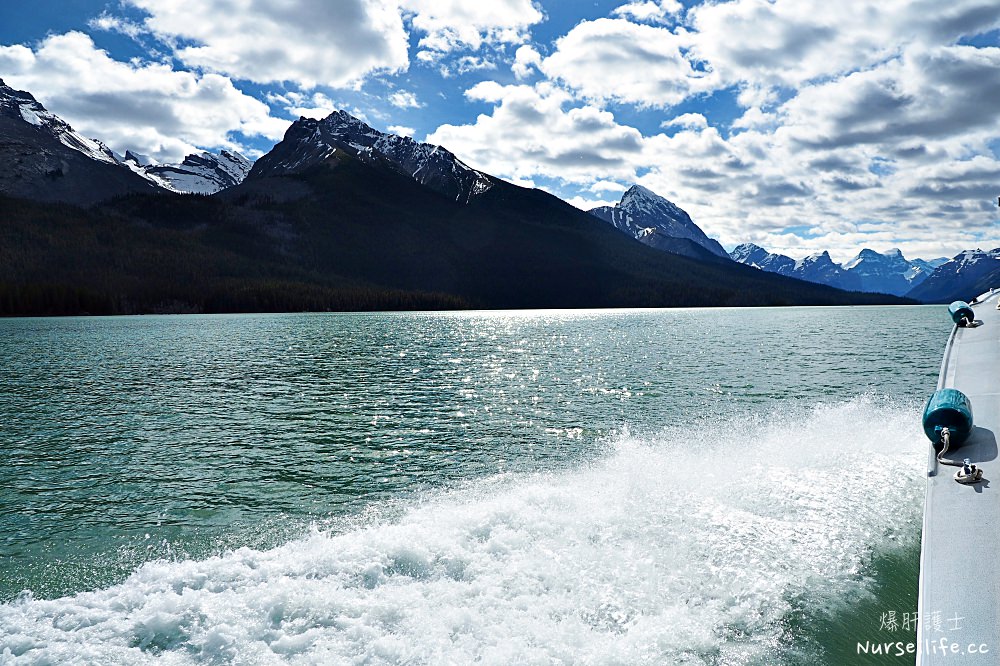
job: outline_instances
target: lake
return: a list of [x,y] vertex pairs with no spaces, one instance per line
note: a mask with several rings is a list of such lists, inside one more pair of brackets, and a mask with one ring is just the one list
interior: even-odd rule
[[355,314],[215,315],[0,320],[0,663],[147,663],[407,663],[769,664],[912,663],[913,657],[857,657],[857,642],[912,641],[916,595],[926,444],[920,426],[921,405],[934,388],[951,321],[942,307],[890,307]]

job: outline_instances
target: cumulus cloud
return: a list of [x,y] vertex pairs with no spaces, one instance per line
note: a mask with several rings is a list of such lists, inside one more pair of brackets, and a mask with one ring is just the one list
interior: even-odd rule
[[388,100],[392,106],[403,109],[410,108],[420,108],[424,105],[419,101],[414,93],[407,91],[397,91],[389,95]]
[[675,127],[688,128],[704,128],[708,126],[708,122],[705,116],[699,113],[686,113],[663,122],[659,125],[663,128]]
[[837,255],[852,255],[861,247],[883,244],[899,245],[913,257],[997,242],[995,196],[1000,177],[1000,162],[987,146],[1000,136],[1000,119],[994,112],[1000,102],[1000,49],[965,46],[927,47],[912,45],[897,56],[867,70],[806,86],[766,114],[754,106],[732,125],[739,130],[726,136],[699,114],[683,114],[662,123],[676,132],[642,135],[593,104],[581,104],[573,95],[549,83],[513,87],[485,81],[466,92],[470,98],[495,104],[491,115],[480,115],[473,125],[440,127],[434,139],[477,161],[477,166],[502,176],[560,182],[578,207],[596,206],[617,183],[638,182],[683,206],[707,232],[729,245],[750,240],[798,258],[825,248]]
[[592,100],[625,102],[645,106],[672,106],[697,93],[710,90],[716,86],[714,73],[696,68],[681,50],[689,46],[687,38],[665,28],[643,25],[620,19],[600,19],[582,22],[556,41],[555,51],[541,63],[541,70],[549,77],[560,80],[579,95]]
[[683,11],[683,6],[676,0],[660,0],[656,2],[646,0],[641,2],[632,2],[618,7],[611,11],[613,16],[621,17],[643,22],[652,22],[657,23],[662,22],[670,15],[678,14]]
[[731,127],[735,129],[764,128],[774,126],[777,121],[775,115],[763,112],[759,106],[753,106],[746,109],[742,116],[732,122]]
[[621,194],[628,189],[628,186],[614,181],[604,180],[599,180],[591,184],[587,191],[594,193],[609,192]]
[[8,85],[31,91],[45,105],[86,135],[98,137],[120,152],[130,148],[162,160],[176,160],[198,148],[242,148],[233,140],[232,131],[277,140],[289,123],[272,117],[266,104],[239,91],[228,78],[215,74],[199,74],[173,70],[169,65],[125,63],[114,60],[104,51],[97,48],[90,37],[78,32],[47,36],[34,50],[23,46],[0,46],[0,68]]
[[443,125],[427,137],[429,142],[446,146],[457,153],[469,164],[492,173],[524,181],[539,176],[553,177],[567,182],[582,183],[591,182],[597,173],[608,179],[629,180],[635,178],[634,163],[641,148],[641,135],[636,129],[618,124],[611,113],[590,105],[571,105],[571,95],[551,85],[528,86],[524,85],[503,86],[494,82],[484,82],[467,91],[468,98],[497,104],[491,116],[480,115],[474,125]]
[[881,146],[884,152],[905,149],[917,136],[926,151],[929,144],[948,149],[958,158],[969,149],[968,143],[979,144],[985,137],[1000,135],[1000,119],[994,111],[1000,107],[1000,48],[975,48],[968,45],[930,48],[911,47],[899,58],[863,72],[857,72],[833,81],[805,88],[784,106],[785,130],[795,141],[812,147],[829,148],[864,144]]
[[524,45],[519,47],[515,53],[515,59],[511,70],[519,81],[527,78],[540,66],[542,59],[541,54],[533,47],[529,45]]
[[[272,93],[267,96],[268,101],[273,104],[282,107],[285,112],[292,116],[320,119],[324,118],[340,108],[339,104],[323,93],[315,92],[309,94],[296,91],[288,91],[281,93]],[[355,113],[356,117],[363,117]]]
[[398,6],[391,0],[342,0],[318,3],[310,0],[226,0],[222,2],[205,2],[201,0],[124,0],[149,14],[144,21],[145,28],[163,40],[175,45],[174,55],[186,65],[260,83],[290,81],[309,89],[319,84],[334,87],[352,86],[374,72],[396,72],[408,67],[408,41]]
[[492,0],[488,2],[469,2],[465,0],[401,0],[400,6],[411,15],[411,24],[415,30],[424,34],[418,45],[429,54],[443,54],[463,49],[477,50],[485,44],[506,44],[521,43],[527,39],[529,27],[543,20],[544,14],[532,0]]
[[407,126],[392,125],[386,128],[391,133],[407,137],[411,137],[415,134],[415,129]]
[[644,106],[672,106],[699,94],[730,87],[737,89],[741,106],[763,108],[779,99],[775,89],[793,89],[863,70],[899,56],[907,45],[925,46],[951,45],[964,36],[983,34],[1000,27],[1000,15],[993,0],[957,0],[948,4],[930,0],[862,0],[850,3],[832,3],[825,0],[737,0],[699,4],[688,11],[682,28],[640,24],[681,10],[672,1],[656,3],[650,0],[622,5],[611,13],[620,18],[581,22],[556,42],[555,50],[539,67],[549,77],[563,81],[571,90],[588,99],[624,102]]

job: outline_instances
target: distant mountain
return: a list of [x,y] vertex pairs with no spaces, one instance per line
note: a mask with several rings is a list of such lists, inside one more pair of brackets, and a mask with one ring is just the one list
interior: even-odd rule
[[853,275],[834,262],[827,251],[811,255],[796,262],[790,274],[801,279],[851,291],[861,291],[861,281],[857,276]]
[[755,267],[767,272],[771,272],[806,281],[830,286],[851,291],[859,290],[860,282],[849,274],[839,265],[833,262],[828,252],[818,253],[797,261],[784,255],[769,252],[757,245],[749,243],[736,246],[730,256],[734,261]]
[[948,261],[938,266],[931,275],[906,295],[925,302],[949,302],[955,300],[968,300],[995,287],[1000,287],[1000,247],[987,252],[980,249],[964,251]]
[[115,155],[101,142],[82,136],[67,123],[47,110],[29,93],[12,89],[0,80],[0,193],[40,201],[56,201],[87,205],[116,196],[140,192],[155,192],[158,188],[150,182],[122,166]]
[[763,248],[752,243],[746,243],[738,246],[729,254],[734,261],[766,271],[790,276],[796,264],[795,260],[784,255],[769,252]]
[[699,259],[729,260],[729,255],[718,242],[706,235],[702,229],[695,224],[687,213],[673,203],[642,186],[634,185],[623,194],[619,203],[614,206],[603,206],[591,209],[590,213],[643,243],[656,249]]
[[899,249],[893,249],[883,254],[864,248],[856,257],[843,265],[844,270],[857,277],[860,283],[860,290],[868,292],[887,293],[897,295],[904,295],[926,279],[934,271],[931,262],[920,260],[908,261]]
[[301,118],[290,126],[281,142],[255,163],[247,178],[251,180],[300,173],[316,166],[336,162],[338,154],[352,157],[369,164],[383,162],[401,174],[453,200],[466,203],[492,188],[495,179],[466,165],[451,152],[439,146],[417,142],[411,138],[379,132],[360,120],[343,111],[336,111],[323,120]]
[[951,260],[947,257],[941,257],[930,260],[916,259],[910,260],[911,264],[921,268],[931,274],[936,268]]
[[251,170],[252,162],[239,153],[224,150],[218,153],[205,152],[189,155],[179,164],[158,164],[148,157],[127,151],[123,163],[137,173],[168,190],[181,193],[212,194],[241,183]]
[[834,263],[827,252],[819,253],[798,261],[784,255],[770,253],[751,242],[736,247],[730,255],[735,261],[767,271],[852,291],[893,294],[899,296],[906,294],[923,281],[946,259],[938,259],[927,261],[921,259],[907,260],[897,248],[883,254],[864,248],[856,257],[842,265]]

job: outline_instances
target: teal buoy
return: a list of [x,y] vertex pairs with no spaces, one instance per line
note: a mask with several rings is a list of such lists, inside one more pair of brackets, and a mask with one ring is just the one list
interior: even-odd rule
[[972,323],[975,319],[975,314],[971,307],[964,301],[954,301],[949,307],[949,312],[951,317],[956,325],[963,325],[961,320],[965,319],[967,323]]
[[941,428],[948,428],[950,433],[951,446],[960,446],[968,437],[971,433],[973,425],[973,417],[971,404],[967,396],[957,389],[948,388],[937,391],[930,396],[925,408],[923,418],[923,428],[927,437],[937,446],[941,439]]

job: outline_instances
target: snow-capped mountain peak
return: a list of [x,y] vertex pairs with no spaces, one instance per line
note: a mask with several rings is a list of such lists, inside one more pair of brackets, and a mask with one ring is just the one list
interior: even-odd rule
[[807,269],[811,267],[825,267],[835,265],[828,251],[823,251],[823,252],[811,254],[800,260],[796,261],[795,266],[795,270],[800,270]]
[[879,253],[873,250],[866,248],[861,250],[857,256],[843,265],[844,270],[871,270],[884,272],[888,270],[894,273],[904,272],[910,268],[910,263],[906,260],[901,251],[897,248],[892,249],[884,253]]
[[636,218],[647,218],[655,216],[664,216],[674,219],[690,221],[688,214],[669,200],[640,185],[636,184],[630,187],[623,195],[618,205],[622,209]]
[[717,256],[728,259],[729,255],[718,242],[707,236],[703,230],[694,223],[688,213],[670,201],[645,187],[636,184],[630,187],[615,206],[603,206],[592,209],[590,213],[643,242],[659,249],[687,254],[686,243],[691,242]]
[[765,271],[788,275],[796,263],[793,259],[784,255],[772,253],[753,243],[745,243],[738,246],[730,253],[730,257],[736,262],[755,267]]
[[381,132],[343,110],[338,110],[321,120],[302,117],[289,128],[283,140],[269,153],[257,161],[248,177],[253,178],[296,173],[325,162],[339,150],[365,161],[373,162],[381,158],[405,175],[430,188],[458,201],[467,202],[492,188],[492,181],[489,176],[470,167],[445,148],[415,141],[411,138]]

